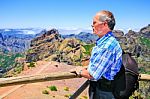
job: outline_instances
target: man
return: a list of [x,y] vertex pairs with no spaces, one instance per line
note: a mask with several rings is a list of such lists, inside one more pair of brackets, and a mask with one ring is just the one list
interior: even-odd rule
[[[104,10],[99,12],[98,12],[93,19],[93,23],[92,27],[93,29],[93,33],[100,37],[99,38],[96,42],[96,46],[94,47],[93,48],[90,60],[90,62],[87,69],[81,69],[79,73],[80,76],[87,78],[91,80],[91,82],[89,90],[89,95],[91,99],[92,96],[92,99],[115,99],[111,88],[111,81],[114,80],[114,77],[119,71],[121,67],[122,61],[122,50],[118,42],[115,38],[112,32],[113,29],[115,25],[115,19],[113,15],[110,11],[106,11]],[[93,86],[94,84],[94,88]]]

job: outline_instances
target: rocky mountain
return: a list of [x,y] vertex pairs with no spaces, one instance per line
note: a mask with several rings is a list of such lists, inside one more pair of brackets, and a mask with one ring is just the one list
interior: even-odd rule
[[[93,35],[94,34],[82,32],[78,34],[62,35],[59,34],[58,30],[54,29],[51,30],[46,32],[42,35],[36,38],[31,41],[31,47],[28,51],[27,57],[27,61],[35,61],[44,59],[51,60],[59,61],[64,62],[75,65],[81,63],[83,59],[84,60],[90,57],[90,54],[86,54],[88,49],[92,49],[89,47],[92,47],[91,44],[95,44],[94,43],[97,38],[97,36]],[[120,43],[122,47],[125,52],[128,52],[137,57],[139,57],[143,60],[147,61],[148,63],[150,60],[150,48],[149,43],[150,43],[149,39],[150,29],[150,25],[148,25],[140,30],[139,32],[135,32],[131,30],[129,30],[127,34],[124,34],[123,31],[119,30],[114,30],[113,32],[116,38]],[[86,46],[89,45],[91,46]]]
[[[38,36],[39,36],[45,33],[47,30],[39,28],[24,28],[22,29],[0,29],[0,47],[3,51],[4,52],[10,52],[14,53],[19,52],[23,52],[27,50],[30,46],[31,40]],[[76,38],[88,43],[90,43],[94,41],[95,41],[96,36],[94,36],[90,33],[82,32],[80,31],[89,31],[87,30],[78,29],[76,30],[64,30],[60,29],[57,31],[61,32],[58,34],[61,34],[63,38]],[[67,35],[69,34],[67,33],[74,33],[77,32],[76,35],[74,34]],[[86,38],[86,39],[84,38],[85,36]],[[78,33],[79,31],[79,34],[77,34]],[[75,35],[73,36],[71,35]]]
[[144,60],[149,61],[150,61],[150,44],[149,46],[150,40],[149,41],[150,35],[149,37],[150,33],[150,25],[147,26],[143,28],[138,32],[137,32],[130,30],[129,29],[128,33],[124,35],[124,33],[123,32],[119,30],[115,30],[114,33],[116,36],[116,37],[119,41],[121,45],[125,52],[127,52],[132,53],[132,54],[137,56],[140,57],[140,56],[144,58]]
[[85,43],[81,41],[74,38],[68,38],[64,39],[58,32],[59,31],[55,29],[51,29],[53,30],[48,31],[42,35],[36,38],[31,41],[31,47],[28,51],[27,53],[26,60],[29,62],[41,60],[45,59],[46,60],[50,60],[54,61],[63,62],[74,65],[81,65],[81,59],[88,57],[82,52],[85,52],[85,50],[83,46],[85,45]]
[[38,35],[43,33],[45,31],[42,29],[26,28],[24,29],[0,29],[0,47],[3,51],[4,52],[10,52],[14,53],[19,52],[23,52],[29,48],[30,47],[30,43],[31,39],[35,38]]
[[150,24],[147,25],[149,26],[143,27],[140,31],[140,33],[145,37],[146,37],[150,38]]
[[143,28],[138,32],[137,32],[130,30],[129,29],[128,33],[123,35],[123,32],[119,30],[118,32],[118,30],[114,31],[114,33],[116,36],[116,37],[119,41],[121,45],[123,50],[126,52],[131,53],[131,54],[136,60],[138,64],[139,68],[139,72],[142,73],[146,73],[150,74],[150,41],[149,37],[150,33],[150,25],[147,26]]
[[95,42],[98,38],[99,37],[90,33],[85,32],[81,32],[78,34],[74,34],[66,35],[62,35],[62,37],[67,38],[75,38],[80,40],[89,44]]

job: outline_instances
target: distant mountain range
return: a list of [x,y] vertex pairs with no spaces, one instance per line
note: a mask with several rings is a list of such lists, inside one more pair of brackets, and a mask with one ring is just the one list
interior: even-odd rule
[[34,28],[26,28],[22,29],[0,29],[0,46],[1,50],[5,52],[7,51],[15,53],[16,52],[23,52],[27,49],[28,49],[30,45],[30,41],[37,36],[41,34],[45,31],[44,29]]
[[[30,46],[31,40],[43,34],[48,31],[46,29],[38,28],[25,28],[21,29],[0,29],[0,50],[2,50],[4,52],[11,52],[15,53],[19,52],[23,52],[29,48]],[[92,32],[90,30],[80,29],[69,30],[67,29],[58,29],[60,35],[61,33],[62,35],[62,37],[65,38],[70,38],[70,37],[79,39],[83,41],[90,42],[88,43],[93,42],[93,39],[94,41],[96,36],[92,36],[92,34],[88,32]],[[82,32],[82,31],[86,31],[87,32]],[[87,38],[84,38],[85,37]]]
[[87,43],[92,43],[96,41],[97,38],[98,40],[98,36],[94,35],[90,33],[82,32],[78,33],[80,34],[72,34],[66,35],[62,35],[62,37],[67,38],[75,38]]
[[[39,36],[40,36],[48,31],[48,30],[40,28],[25,28],[21,29],[0,29],[0,50],[4,51],[2,52],[8,52],[6,51],[15,53],[18,52],[23,52],[28,49],[29,49],[32,38],[33,39]],[[91,32],[93,31],[86,29],[88,30],[82,29],[58,29],[59,34],[61,34],[61,35],[64,39],[67,38],[75,38],[87,43],[91,43],[95,41],[98,38],[95,34],[94,36]],[[150,32],[149,34],[150,26],[150,25],[147,26],[142,28],[138,33],[142,34],[147,37],[150,37]],[[123,35],[121,36],[126,35],[123,31],[118,30],[113,32],[119,32],[114,34],[116,35]],[[131,33],[127,33],[128,36]],[[127,32],[132,32],[130,31],[129,31]]]

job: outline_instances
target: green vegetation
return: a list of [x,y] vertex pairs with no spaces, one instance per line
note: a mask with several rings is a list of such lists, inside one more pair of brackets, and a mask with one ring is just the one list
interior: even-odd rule
[[67,94],[63,96],[66,97],[68,98],[72,96],[72,94]]
[[90,56],[91,54],[92,48],[96,45],[94,44],[88,44],[83,46],[86,51],[84,52],[83,53]]
[[29,67],[35,67],[35,63],[34,62],[30,62],[28,66]]
[[140,67],[139,70],[140,73],[145,74],[150,74],[150,69],[146,67]]
[[48,86],[48,88],[52,91],[57,91],[57,87],[55,86]]
[[65,91],[69,91],[69,87],[65,87],[64,89]]
[[17,63],[16,61],[15,63],[15,59],[19,57],[24,57],[24,55],[20,53],[15,54],[11,54],[7,53],[8,54],[4,53],[6,54],[2,53],[0,55],[0,67],[6,68],[10,66],[14,67]]
[[140,37],[140,42],[144,45],[146,45],[149,49],[150,47],[150,39],[145,37]]
[[14,72],[16,72],[16,74],[22,73],[20,72],[23,70],[23,66],[19,65],[18,66],[17,65],[15,69],[14,67]]
[[1,67],[3,71],[1,72],[3,73],[2,77],[9,77],[14,76],[21,72],[23,69],[24,57],[25,57],[24,53],[15,53],[7,52],[7,53],[2,51],[1,49],[0,52],[0,67]]
[[31,53],[35,52],[31,49],[30,49],[26,52]]

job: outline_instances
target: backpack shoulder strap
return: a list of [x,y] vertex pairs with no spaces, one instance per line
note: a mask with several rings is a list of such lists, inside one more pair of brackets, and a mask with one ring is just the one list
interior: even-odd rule
[[136,61],[131,55],[131,53],[126,53],[124,52],[122,57],[123,63],[124,66],[126,71],[129,72],[134,75],[139,75],[138,70],[138,65]]

